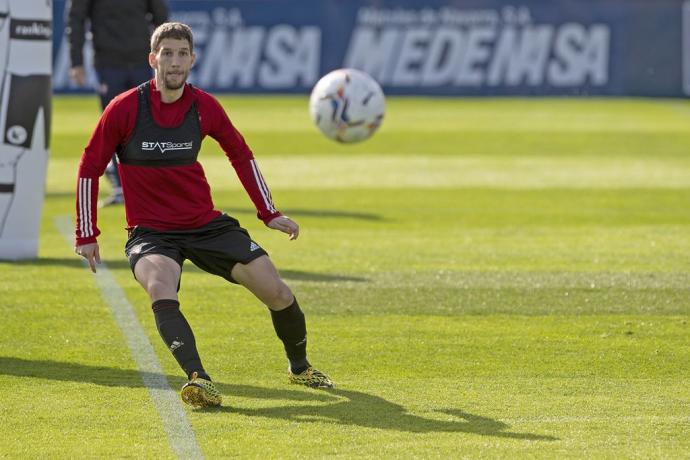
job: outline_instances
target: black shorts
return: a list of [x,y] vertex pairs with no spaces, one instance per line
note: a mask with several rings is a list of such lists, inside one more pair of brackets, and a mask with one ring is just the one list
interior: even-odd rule
[[152,254],[160,254],[172,258],[181,266],[187,258],[198,267],[206,272],[220,276],[233,283],[237,283],[231,276],[231,271],[236,263],[246,264],[263,255],[268,253],[251,239],[247,230],[239,226],[239,222],[230,216],[223,214],[202,227],[194,229],[182,230],[159,231],[137,226],[129,231],[129,237],[125,247],[125,253],[128,258],[132,272],[136,264],[141,257]]

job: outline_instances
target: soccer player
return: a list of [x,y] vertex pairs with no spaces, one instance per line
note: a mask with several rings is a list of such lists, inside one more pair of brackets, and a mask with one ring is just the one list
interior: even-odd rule
[[277,336],[282,340],[289,363],[288,372],[289,382],[313,387],[333,387],[333,381],[310,365],[306,352],[307,336],[304,316],[291,290],[279,276],[268,255],[233,218],[214,209],[209,186],[197,157],[202,139],[207,135],[215,139],[225,152],[258,212],[258,216],[268,227],[286,233],[291,241],[299,236],[299,224],[278,211],[251,151],[216,99],[201,90],[185,83],[195,59],[192,31],[187,25],[172,22],[160,25],[152,34],[149,61],[154,71],[153,79],[116,97],[105,109],[83,153],[78,172],[76,238],[75,252],[85,258],[94,272],[100,261],[95,201],[98,191],[98,181],[107,166],[112,151],[117,150],[129,235],[125,251],[135,278],[149,294],[158,332],[190,380],[181,390],[182,400],[195,407],[215,406],[221,404],[221,396],[204,367],[197,351],[193,331],[181,312],[177,294],[183,262],[188,259],[203,270],[244,286],[269,308]]

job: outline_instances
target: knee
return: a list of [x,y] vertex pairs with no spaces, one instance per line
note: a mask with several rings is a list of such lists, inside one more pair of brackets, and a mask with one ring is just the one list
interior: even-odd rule
[[292,304],[294,300],[294,296],[290,288],[280,279],[269,291],[264,301],[270,310],[283,310]]
[[177,291],[176,286],[172,286],[171,284],[160,279],[152,279],[147,283],[146,290],[150,297],[153,301],[161,299],[177,299]]

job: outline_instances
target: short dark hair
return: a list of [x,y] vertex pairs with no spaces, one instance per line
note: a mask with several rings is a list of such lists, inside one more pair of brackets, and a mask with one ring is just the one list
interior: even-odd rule
[[162,40],[168,38],[182,40],[187,40],[190,46],[190,52],[193,52],[193,37],[191,28],[185,24],[177,22],[168,22],[162,24],[155,29],[151,37],[150,47],[152,53],[156,53]]

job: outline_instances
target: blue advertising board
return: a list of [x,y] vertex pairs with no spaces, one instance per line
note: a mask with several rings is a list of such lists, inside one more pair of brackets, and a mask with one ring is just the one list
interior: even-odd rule
[[[679,0],[514,0],[402,0],[388,1],[340,0],[170,0],[171,20],[184,22],[193,27],[198,58],[190,80],[212,92],[259,93],[308,93],[321,75],[340,67],[358,68],[372,75],[388,94],[405,94],[455,96],[476,95],[597,95],[684,96],[689,89],[690,65],[687,55],[690,2]],[[75,91],[68,78],[69,55],[64,37],[64,0],[54,1],[55,15],[54,52],[55,60],[54,89],[58,92]],[[95,85],[93,72],[89,80]]]

